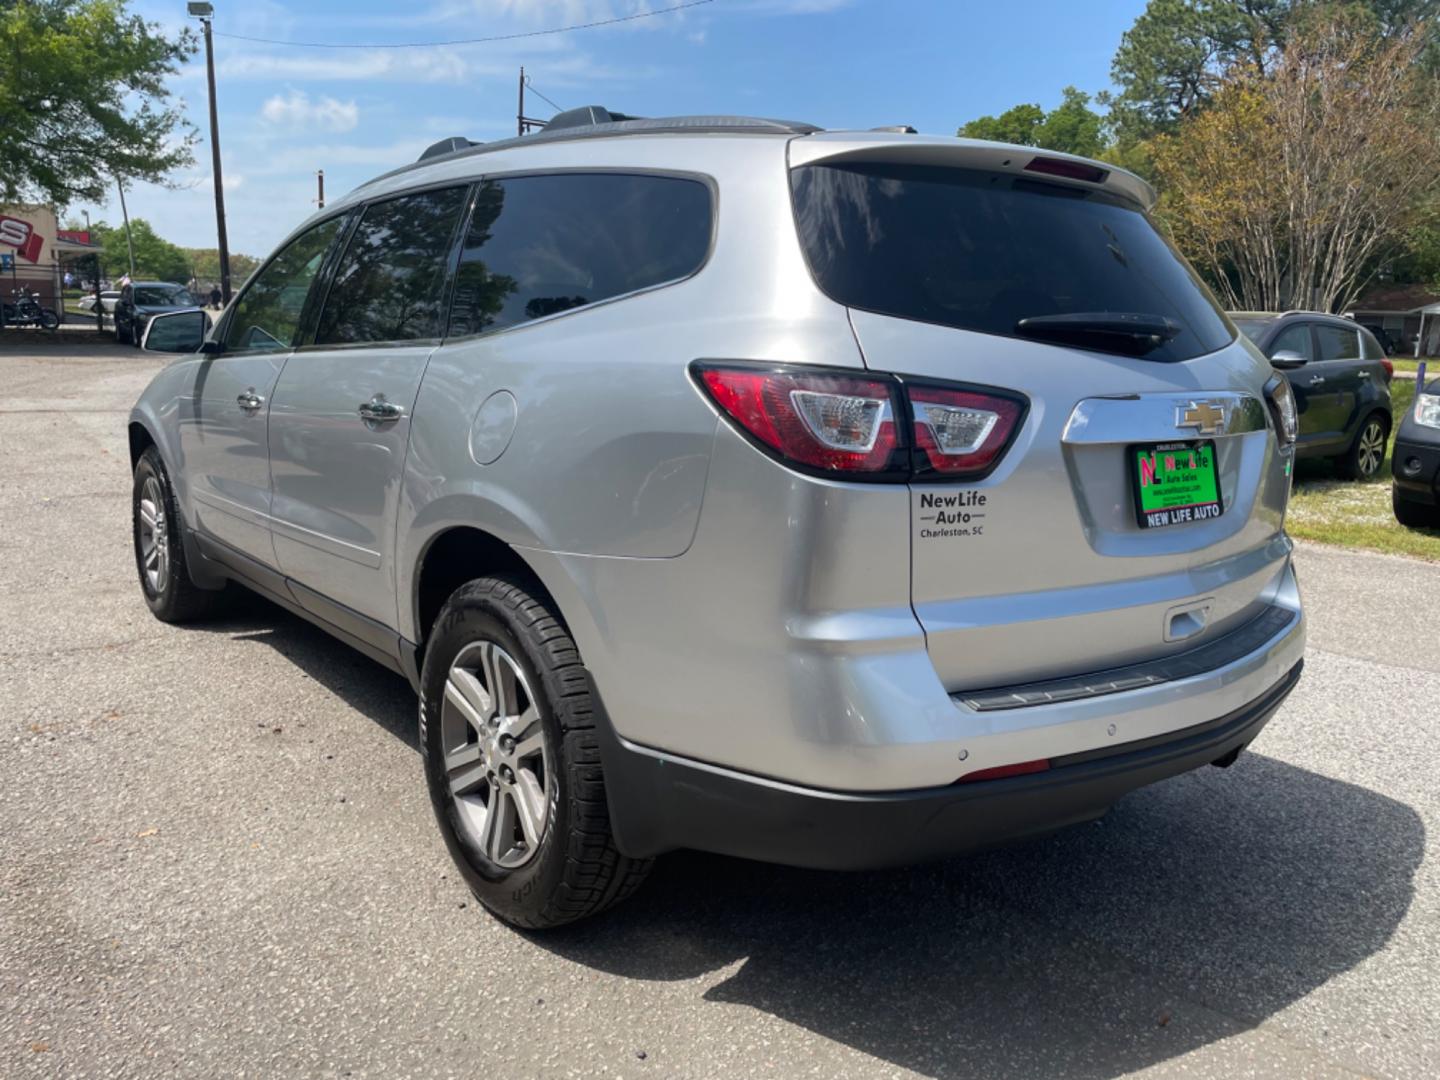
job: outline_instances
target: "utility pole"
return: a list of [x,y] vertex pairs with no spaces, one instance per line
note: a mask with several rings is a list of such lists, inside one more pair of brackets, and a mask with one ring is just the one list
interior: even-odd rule
[[319,209],[323,209],[325,205],[324,182],[324,174],[323,170],[317,170],[317,181],[318,195],[317,200]]
[[517,137],[525,134],[524,106],[525,88],[525,75],[523,66],[521,66],[519,72],[518,102],[517,109]]
[[133,281],[136,273],[133,244],[124,193],[123,182],[117,174],[116,180],[122,212],[122,216],[127,244],[129,269],[129,274]]
[[212,3],[191,1],[187,6],[187,13],[201,21],[205,43],[212,153],[212,168],[216,210],[220,287],[224,304],[228,304],[231,298],[231,283],[227,234],[224,207],[220,144],[218,134],[218,124],[212,36],[213,7]]

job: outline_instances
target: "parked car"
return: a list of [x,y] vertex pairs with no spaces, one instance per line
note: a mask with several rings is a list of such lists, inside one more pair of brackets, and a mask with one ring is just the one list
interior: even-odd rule
[[[121,294],[119,290],[108,290],[100,292],[100,300],[104,315],[113,315],[117,303]],[[91,292],[81,297],[77,304],[82,310],[93,313],[96,299],[95,294]]]
[[1390,384],[1395,369],[1372,334],[1364,327],[1346,318],[1314,312],[1293,311],[1284,313],[1232,312],[1231,316],[1237,326],[1289,380],[1299,414],[1298,457],[1331,457],[1342,474],[1351,479],[1375,478],[1384,462],[1391,424]]
[[635,889],[653,857],[680,847],[835,870],[910,863],[1096,818],[1128,790],[1207,764],[1229,765],[1300,678],[1305,624],[1283,524],[1296,429],[1293,397],[1146,217],[1152,189],[1122,169],[1033,148],[742,118],[612,119],[598,107],[556,117],[543,133],[479,146],[458,138],[357,189],[299,227],[250,279],[206,337],[200,312],[154,316],[148,347],[202,351],[164,367],[130,415],[136,565],[145,601],[160,619],[177,623],[215,610],[226,581],[243,583],[405,675],[420,695],[419,741],[440,830],[466,881],[489,910],[517,926],[552,927],[598,911]]
[[196,308],[198,303],[182,285],[171,282],[138,281],[123,286],[112,309],[115,325],[114,331],[116,343],[139,345],[150,318],[156,314]]
[[1424,527],[1440,529],[1440,378],[1427,383],[1416,395],[1414,406],[1404,414],[1397,434],[1392,461],[1394,484],[1392,491],[1393,508],[1396,519],[1406,527]]

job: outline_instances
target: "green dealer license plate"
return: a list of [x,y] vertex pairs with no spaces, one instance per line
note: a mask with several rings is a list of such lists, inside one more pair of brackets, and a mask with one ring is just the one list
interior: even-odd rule
[[1158,528],[1218,518],[1223,512],[1217,472],[1214,441],[1201,441],[1136,445],[1129,448],[1131,479],[1134,490],[1137,521],[1141,528]]

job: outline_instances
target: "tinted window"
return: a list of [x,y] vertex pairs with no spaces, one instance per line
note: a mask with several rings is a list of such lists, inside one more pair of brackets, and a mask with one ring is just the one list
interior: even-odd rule
[[1145,354],[1148,360],[1181,360],[1219,349],[1233,339],[1228,324],[1209,293],[1138,208],[1111,195],[998,174],[948,168],[887,165],[815,166],[792,170],[792,185],[800,237],[813,274],[826,294],[846,305],[899,317],[999,335],[1017,336],[1016,323],[1028,317],[1095,312],[1143,313],[1172,319],[1181,329],[1175,338]]
[[467,190],[461,187],[399,197],[367,206],[337,267],[317,328],[315,343],[323,344],[414,340],[439,337],[446,266]]
[[1250,340],[1257,343],[1262,339],[1271,324],[1270,320],[1232,318],[1234,325]]
[[1314,359],[1314,355],[1309,324],[1293,324],[1282,331],[1271,345],[1268,355],[1272,358],[1282,350],[1297,353],[1308,361]]
[[253,277],[248,286],[235,303],[226,328],[224,344],[227,350],[256,351],[287,349],[294,343],[306,297],[325,254],[336,236],[343,218],[333,218],[308,230],[283,249]]
[[145,287],[136,287],[134,291],[134,304],[141,306],[189,306],[195,304],[188,291],[181,287],[147,286]]
[[1316,324],[1315,328],[1320,360],[1343,360],[1360,358],[1359,335],[1357,330],[1326,324]]
[[1362,329],[1360,334],[1363,359],[1376,360],[1385,358],[1386,353],[1377,336],[1367,329]]
[[457,336],[508,326],[688,276],[703,264],[712,236],[710,190],[698,181],[670,177],[605,174],[566,174],[487,181],[481,185],[457,277],[448,333]]

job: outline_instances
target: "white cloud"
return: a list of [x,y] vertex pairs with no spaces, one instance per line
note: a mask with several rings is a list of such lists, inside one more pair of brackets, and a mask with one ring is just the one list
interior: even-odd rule
[[342,102],[333,97],[324,96],[313,102],[304,91],[291,90],[288,95],[275,95],[265,101],[260,110],[262,119],[268,124],[296,129],[318,129],[336,132],[346,132],[355,129],[359,120],[359,110],[354,100]]

